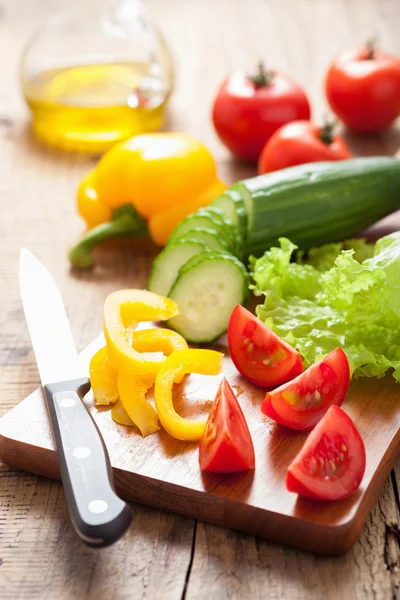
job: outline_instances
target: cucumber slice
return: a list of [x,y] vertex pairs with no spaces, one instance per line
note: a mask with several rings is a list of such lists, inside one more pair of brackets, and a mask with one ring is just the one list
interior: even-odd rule
[[195,214],[205,215],[209,215],[216,222],[220,224],[226,234],[230,238],[231,242],[231,252],[239,257],[241,256],[242,246],[242,240],[239,234],[238,229],[235,225],[225,214],[222,210],[214,206],[208,206],[208,207],[200,209]]
[[196,212],[197,215],[207,215],[211,217],[215,222],[221,226],[226,230],[227,234],[231,236],[234,241],[237,233],[237,228],[231,219],[227,217],[223,211],[219,208],[215,206],[207,206],[209,207],[198,209]]
[[207,246],[200,241],[192,240],[177,240],[176,242],[169,245],[162,251],[154,261],[147,285],[148,290],[164,296],[167,296],[178,274],[180,268],[190,259],[194,256],[207,250]]
[[198,214],[199,210],[197,212],[184,218],[175,228],[168,240],[168,244],[194,229],[200,228],[204,228],[212,230],[225,241],[229,248],[229,251],[235,252],[236,249],[234,240],[231,235],[231,232],[226,230],[222,224],[217,222],[208,214]]
[[254,216],[253,201],[251,193],[247,188],[246,185],[241,182],[238,182],[230,186],[229,190],[238,193],[242,199],[244,203],[247,215],[247,234],[246,238],[250,236],[253,228]]
[[241,196],[237,190],[229,189],[212,201],[210,207],[218,207],[234,224],[237,228],[242,239],[246,239],[248,234],[247,229],[247,214],[244,202]]
[[216,251],[207,251],[193,257],[179,269],[178,276],[169,293],[169,297],[178,303],[180,314],[168,321],[171,327],[185,337],[187,341],[195,343],[210,343],[219,338],[227,329],[231,313],[236,304],[245,303],[248,297],[248,274],[243,264],[235,257],[228,253]]
[[221,236],[213,230],[204,228],[196,228],[186,233],[179,237],[171,243],[173,244],[177,241],[199,241],[203,243],[207,247],[214,250],[219,250],[229,252],[229,246]]

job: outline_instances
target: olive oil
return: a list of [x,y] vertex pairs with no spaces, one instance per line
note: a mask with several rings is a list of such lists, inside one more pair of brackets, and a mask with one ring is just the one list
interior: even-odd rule
[[106,150],[115,143],[139,133],[157,130],[162,125],[164,108],[169,92],[162,83],[161,79],[151,74],[151,66],[147,63],[126,63],[86,64],[54,68],[42,71],[29,77],[24,76],[23,91],[33,115],[33,130],[40,140],[50,145],[70,150],[100,153]]

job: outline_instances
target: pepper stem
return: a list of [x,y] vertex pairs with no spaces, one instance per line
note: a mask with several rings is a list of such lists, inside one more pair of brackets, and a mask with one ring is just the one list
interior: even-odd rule
[[255,84],[256,88],[269,86],[272,82],[273,77],[274,75],[273,71],[267,71],[264,66],[261,60],[258,64],[257,69],[258,69],[256,74],[250,76],[250,80]]
[[324,126],[323,126],[319,135],[319,138],[323,143],[327,145],[331,145],[333,142],[333,132],[338,122],[334,119],[330,120],[326,120]]
[[373,36],[367,40],[366,47],[368,52],[365,58],[367,60],[373,60],[375,57],[377,41],[377,37]]
[[93,249],[99,244],[107,240],[122,238],[134,239],[135,238],[145,237],[148,233],[145,221],[139,215],[131,204],[127,204],[113,211],[112,220],[101,224],[88,231],[77,244],[72,247],[69,252],[69,258],[73,267],[80,269],[86,269],[94,266],[94,259],[92,253]]

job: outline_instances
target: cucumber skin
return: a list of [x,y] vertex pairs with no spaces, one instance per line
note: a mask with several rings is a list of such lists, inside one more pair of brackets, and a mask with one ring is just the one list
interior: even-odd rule
[[[224,239],[220,236],[214,230],[202,228],[196,228],[187,232],[177,237],[167,244],[167,247],[175,244],[178,242],[194,241],[196,242],[198,241],[204,244],[207,249],[214,250],[218,250],[225,251],[228,253],[230,252],[230,248]],[[192,233],[202,232],[206,232],[216,237],[221,247],[219,248],[214,248],[201,239],[195,237],[191,237]]]
[[311,163],[290,168],[242,181],[241,183],[251,195],[254,213],[250,232],[244,248],[244,255],[261,255],[270,247],[277,244],[280,237],[287,237],[303,249],[351,237],[373,223],[400,208],[400,161],[389,157],[367,157],[334,162]]
[[210,206],[199,209],[196,214],[201,215],[205,215],[209,216],[213,219],[215,223],[220,225],[223,229],[226,234],[230,238],[232,250],[235,255],[239,257],[241,256],[242,246],[242,239],[239,233],[238,228],[225,214],[220,208],[210,205]]
[[204,209],[200,209],[192,214],[187,216],[175,227],[168,240],[167,245],[175,241],[180,237],[187,234],[191,229],[187,229],[181,233],[180,231],[183,225],[189,223],[189,224],[198,217],[201,217],[207,219],[208,223],[203,225],[193,224],[192,229],[197,228],[212,228],[217,234],[221,236],[229,247],[229,251],[234,252],[236,249],[234,245],[235,241],[231,231],[226,229],[223,224],[216,219],[212,217],[210,213],[203,213]]
[[243,239],[246,241],[251,234],[254,219],[252,197],[251,199],[251,194],[244,183],[245,180],[236,183],[231,186],[224,193],[232,192],[232,193],[237,194],[242,198],[245,208],[247,219],[247,228],[244,236],[242,235]]
[[[224,212],[218,203],[220,198],[222,200],[225,196],[230,198],[229,202],[232,204],[233,209],[236,213],[237,223],[233,223],[237,226],[240,237],[241,237],[242,241],[247,238],[248,224],[248,218],[246,208],[243,200],[240,193],[236,190],[232,188],[230,188],[211,202],[213,203],[209,206],[218,208]],[[230,217],[227,215],[228,219]]]
[[[237,258],[228,252],[216,251],[212,251],[208,250],[208,251],[194,256],[190,259],[182,266],[174,283],[168,295],[169,298],[173,299],[174,291],[188,271],[190,271],[198,266],[203,262],[207,260],[226,260],[234,264],[242,274],[243,278],[242,299],[240,304],[246,305],[249,298],[249,274],[244,264]],[[214,336],[200,341],[196,340],[192,340],[186,336],[184,331],[180,330],[172,325],[171,320],[168,321],[168,325],[179,333],[189,342],[204,344],[209,344],[214,342],[226,332],[230,316],[229,314],[226,325],[223,331],[216,332]]]

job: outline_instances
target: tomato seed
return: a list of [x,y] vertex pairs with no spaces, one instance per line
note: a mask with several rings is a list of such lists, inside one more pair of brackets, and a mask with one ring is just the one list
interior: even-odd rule
[[315,474],[317,470],[317,462],[315,458],[313,457],[312,456],[309,462],[309,467],[311,474]]
[[331,460],[330,459],[329,464],[331,472],[331,475],[336,475],[337,471],[336,464]]
[[347,446],[344,444],[342,444],[341,449],[345,454],[348,450]]

